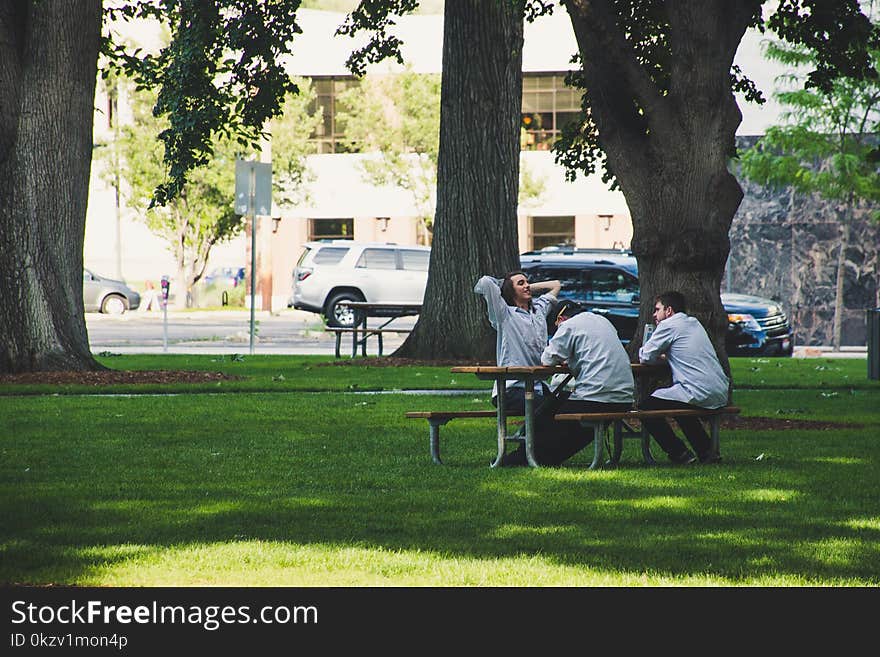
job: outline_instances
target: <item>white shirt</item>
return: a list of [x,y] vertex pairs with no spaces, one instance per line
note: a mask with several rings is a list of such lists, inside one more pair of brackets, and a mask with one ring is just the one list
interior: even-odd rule
[[[516,306],[509,306],[502,296],[499,284],[493,277],[484,276],[479,279],[474,288],[474,292],[482,295],[486,300],[490,324],[497,331],[496,346],[496,361],[498,366],[541,366],[541,354],[547,343],[548,336],[547,325],[547,317],[556,296],[551,292],[532,300],[530,310],[526,311]],[[507,388],[524,385],[522,381],[509,380],[505,383]],[[497,384],[493,389],[493,397],[497,396]],[[536,381],[536,390],[540,391],[540,386]]]
[[610,403],[632,403],[634,398],[634,382],[629,359],[614,327],[605,317],[589,312],[582,312],[561,324],[540,357],[543,365],[552,365],[567,363],[574,376],[575,384],[570,399]]
[[665,353],[672,372],[673,386],[656,390],[651,395],[657,398],[678,401],[709,409],[719,408],[727,405],[729,380],[722,369],[712,344],[704,328],[696,319],[678,311],[659,323],[650,338],[639,350],[639,358],[642,363],[661,363],[660,356]]

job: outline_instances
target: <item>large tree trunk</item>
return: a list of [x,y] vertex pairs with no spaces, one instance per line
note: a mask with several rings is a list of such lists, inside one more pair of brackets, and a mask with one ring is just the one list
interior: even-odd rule
[[[655,295],[667,290],[679,290],[688,300],[688,311],[705,325],[726,371],[730,372],[723,341],[728,320],[720,300],[721,279],[729,251],[728,232],[742,197],[741,187],[727,169],[741,115],[730,87],[730,65],[756,3],[743,0],[685,0],[666,4],[671,57],[665,91],[652,79],[653,72],[641,67],[622,33],[615,24],[615,16],[608,3],[597,0],[567,0],[567,5],[584,63],[586,91],[603,150],[627,200],[633,223],[632,249],[638,260],[641,290],[640,327],[651,321]],[[638,330],[630,347],[633,356],[640,345],[643,332]]]
[[0,372],[99,369],[90,352],[84,317],[82,283],[84,231],[92,150],[92,130],[101,18],[101,0],[66,0],[62,2],[34,2],[30,0],[4,0],[0,5],[0,207],[0,367]]
[[519,267],[517,220],[523,19],[518,3],[480,0],[457,0],[445,3],[440,134],[437,180],[437,205],[429,275],[422,312],[414,331],[394,355],[424,359],[450,358],[495,360],[495,335],[488,322],[484,299],[472,292],[479,275],[488,274],[498,276]]

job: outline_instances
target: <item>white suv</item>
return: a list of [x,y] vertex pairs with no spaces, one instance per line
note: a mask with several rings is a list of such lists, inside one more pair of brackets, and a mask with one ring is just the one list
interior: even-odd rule
[[366,243],[347,240],[335,240],[323,242],[307,242],[293,272],[293,295],[287,307],[323,314],[329,326],[350,327],[354,325],[355,313],[345,306],[338,306],[340,301],[363,301],[378,303],[421,304],[426,286],[430,248],[423,246],[403,246],[386,243]]

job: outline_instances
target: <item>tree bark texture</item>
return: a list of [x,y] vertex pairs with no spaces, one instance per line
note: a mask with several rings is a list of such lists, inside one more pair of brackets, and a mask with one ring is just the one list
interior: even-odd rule
[[[609,0],[565,0],[583,60],[588,101],[599,132],[599,141],[629,205],[633,224],[632,250],[638,261],[641,290],[640,327],[651,320],[655,295],[667,290],[679,290],[688,300],[688,311],[705,325],[724,367],[729,372],[724,342],[727,319],[720,300],[721,279],[730,247],[728,232],[742,197],[742,189],[727,167],[741,115],[731,90],[730,71],[734,55],[754,9],[760,3],[755,0],[682,0],[666,3],[670,49],[668,89],[662,90],[639,61],[616,23],[614,10]],[[642,330],[638,330],[629,348],[633,357],[641,342]]]
[[84,317],[82,285],[83,245],[91,159],[94,99],[101,20],[101,0],[66,0],[62,2],[34,2],[30,0],[4,0],[0,5],[0,181],[0,337],[0,372],[96,369],[100,367],[90,353]]
[[460,0],[445,3],[440,130],[437,179],[437,204],[431,258],[423,308],[415,329],[394,355],[422,359],[450,358],[495,361],[495,333],[488,323],[485,300],[472,291],[477,279],[484,273],[498,277],[519,267],[517,212],[519,165],[519,135],[522,79],[523,15],[519,3],[490,0]]

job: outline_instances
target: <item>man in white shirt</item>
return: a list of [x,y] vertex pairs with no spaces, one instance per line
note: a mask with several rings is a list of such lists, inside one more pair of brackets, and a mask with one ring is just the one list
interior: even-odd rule
[[[541,354],[548,340],[547,317],[554,305],[561,286],[559,280],[547,281],[530,284],[522,271],[513,271],[500,280],[490,276],[481,276],[474,288],[474,292],[483,296],[487,304],[488,320],[497,333],[496,346],[496,362],[499,367],[516,366],[537,366],[541,364]],[[522,381],[509,380],[506,384],[505,395],[505,410],[511,413],[522,413],[524,408],[524,385]],[[546,384],[540,385],[536,384],[536,402],[546,391]],[[532,292],[546,289],[546,293],[537,298],[532,298]],[[497,405],[497,389],[493,387],[492,402]]]
[[[522,271],[509,272],[502,280],[487,275],[480,278],[474,288],[474,292],[483,296],[487,304],[488,320],[497,333],[496,346],[496,362],[498,366],[537,366],[541,364],[541,353],[547,343],[548,335],[547,316],[554,306],[561,285],[558,280],[547,281],[530,284]],[[522,414],[525,408],[525,390],[523,381],[507,380],[504,393],[504,408],[507,413]],[[520,448],[502,457],[501,465],[527,465],[525,450],[521,443]],[[539,408],[543,406],[543,401],[550,396],[550,391],[545,382],[536,380],[534,392],[535,405]],[[492,403],[497,407],[497,383],[493,386]],[[547,290],[539,298],[532,298],[532,291]],[[536,413],[536,425],[539,418]]]
[[[556,324],[557,330],[541,355],[542,365],[567,364],[574,377],[574,389],[570,392],[562,393],[549,418],[558,413],[622,412],[631,410],[634,398],[634,382],[629,359],[614,327],[608,320],[600,315],[585,311],[576,303],[563,300],[557,311]],[[535,447],[535,456],[540,464],[558,465],[588,445],[593,440],[593,433],[576,423],[553,421],[551,426],[542,426]]]
[[[650,338],[639,350],[639,358],[642,363],[668,362],[672,373],[672,386],[655,390],[639,407],[644,410],[665,409],[713,409],[725,406],[728,400],[729,380],[722,368],[708,334],[698,320],[686,314],[686,303],[682,293],[670,290],[655,297],[654,316],[656,328]],[[699,418],[676,418],[678,423],[694,452],[689,451],[664,419],[644,420],[645,426],[674,463],[693,463],[698,459],[704,463],[720,462],[720,455],[713,451],[711,442]]]

